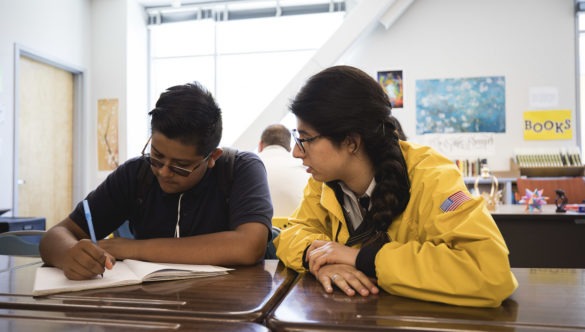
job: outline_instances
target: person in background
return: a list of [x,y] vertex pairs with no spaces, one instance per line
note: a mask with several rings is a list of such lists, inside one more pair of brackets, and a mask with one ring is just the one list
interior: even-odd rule
[[310,176],[300,162],[291,155],[291,131],[283,125],[279,124],[274,124],[265,128],[262,134],[258,147],[259,155],[266,167],[269,187],[273,205],[275,217],[289,217],[298,206],[303,196],[303,191]]
[[[199,84],[195,82],[171,87],[161,94],[154,109],[150,112],[152,133],[143,150],[142,156],[131,159],[120,166],[102,183],[86,197],[92,215],[96,238],[101,240],[94,244],[89,238],[90,231],[81,201],[68,217],[46,232],[40,243],[41,256],[45,263],[62,269],[69,279],[89,279],[111,268],[116,259],[133,259],[156,262],[226,265],[252,265],[262,260],[270,237],[272,211],[265,169],[260,159],[251,152],[237,151],[233,162],[233,181],[230,194],[223,192],[221,182],[225,173],[217,170],[219,163],[225,162],[222,149],[218,147],[222,133],[221,111],[211,94]],[[104,239],[128,219],[135,239],[120,238]]]
[[367,296],[383,290],[399,296],[463,306],[496,307],[517,289],[517,282],[510,268],[507,247],[482,198],[471,196],[456,165],[449,159],[429,147],[404,141],[398,121],[391,115],[391,105],[383,89],[376,80],[357,68],[346,66],[335,66],[324,70],[311,77],[294,99],[290,107],[297,119],[297,128],[292,132],[296,142],[292,155],[301,159],[311,174],[301,205],[289,219],[289,225],[275,240],[278,258],[289,268],[312,273],[330,294],[335,286],[350,296],[357,294]]

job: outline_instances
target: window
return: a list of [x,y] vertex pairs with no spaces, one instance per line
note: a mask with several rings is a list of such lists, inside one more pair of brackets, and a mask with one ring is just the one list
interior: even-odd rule
[[[340,11],[322,13],[221,21],[211,18],[156,25],[150,26],[150,78],[151,106],[155,103],[158,97],[167,87],[196,80],[208,88],[215,97],[223,113],[224,130],[221,145],[231,145],[265,108],[290,80],[307,62],[341,24],[345,13]],[[286,117],[282,122],[289,127],[294,126],[293,117]]]

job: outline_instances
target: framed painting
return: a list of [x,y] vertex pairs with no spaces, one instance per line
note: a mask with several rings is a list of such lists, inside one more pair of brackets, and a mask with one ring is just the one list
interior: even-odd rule
[[476,133],[480,132],[491,133],[502,133],[506,132],[505,111],[505,78],[502,76],[492,77],[460,78],[420,80],[416,80],[416,134],[443,133]]
[[98,148],[98,171],[111,171],[118,167],[119,152],[118,147],[118,99],[98,99],[98,121],[97,126]]
[[403,74],[401,70],[394,71],[382,71],[377,73],[378,82],[384,89],[388,95],[393,108],[403,108]]

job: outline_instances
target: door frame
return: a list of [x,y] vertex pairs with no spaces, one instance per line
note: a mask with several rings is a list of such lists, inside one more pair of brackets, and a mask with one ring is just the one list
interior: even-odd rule
[[13,142],[13,189],[12,210],[16,215],[18,204],[18,175],[19,146],[20,142],[18,140],[19,135],[20,93],[20,56],[25,57],[30,59],[71,73],[74,81],[73,86],[73,150],[73,183],[72,194],[73,202],[71,202],[73,208],[74,203],[82,197],[83,193],[86,165],[84,161],[84,148],[86,139],[83,135],[86,121],[83,108],[85,97],[84,91],[85,81],[85,75],[83,70],[59,60],[46,56],[15,43],[14,46],[14,89]]

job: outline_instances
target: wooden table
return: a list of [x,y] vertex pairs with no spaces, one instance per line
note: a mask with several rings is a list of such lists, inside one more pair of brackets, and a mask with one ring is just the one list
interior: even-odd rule
[[556,213],[556,205],[545,205],[542,211],[527,212],[524,205],[501,205],[492,214],[510,250],[510,263],[512,267],[566,268],[585,268],[585,214],[572,212]]
[[173,318],[166,321],[158,321],[150,319],[142,319],[122,314],[87,311],[71,311],[67,312],[12,309],[0,309],[0,331],[6,332],[27,331],[106,331],[110,332],[153,331],[200,331],[231,332],[269,332],[268,328],[257,323],[245,322],[207,321],[186,320],[179,318]]
[[311,274],[304,274],[298,280],[281,303],[267,320],[267,326],[274,331],[347,331],[387,330],[466,331],[474,330],[483,331],[532,331],[585,330],[585,269],[540,269],[514,268],[514,272],[520,285],[516,292],[498,308],[483,308],[461,307],[415,300],[391,295],[385,292],[374,296],[364,297],[359,296],[349,297],[336,288],[333,294],[326,294],[316,279]]
[[[36,267],[41,266],[39,258],[36,265],[30,262],[14,263],[14,267],[0,272],[0,308],[51,311],[85,311],[90,310],[96,312],[126,314],[142,316],[146,319],[166,320],[180,318],[184,320],[201,320],[262,322],[267,315],[286,293],[297,276],[296,272],[286,268],[276,260],[268,260],[253,267],[237,267],[227,275],[212,277],[147,283],[136,285],[58,294],[36,298],[31,295]],[[0,256],[0,261],[7,256]]]

